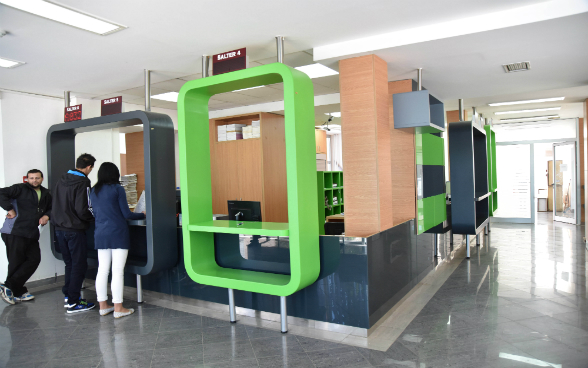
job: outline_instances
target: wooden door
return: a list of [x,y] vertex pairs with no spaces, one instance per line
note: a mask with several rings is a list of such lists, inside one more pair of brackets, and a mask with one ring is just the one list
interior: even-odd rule
[[[238,164],[237,169],[238,174],[236,178],[239,185],[239,200],[248,201],[257,201],[262,202],[263,198],[263,184],[261,144],[259,139],[248,139],[237,141],[237,150],[235,159]],[[263,211],[262,218],[263,220]]]
[[327,136],[326,131],[322,130],[315,130],[316,151],[317,154],[326,154],[327,152]]
[[227,201],[238,199],[240,194],[239,191],[238,158],[238,141],[214,143],[214,157],[212,171],[212,186],[215,188],[213,198],[213,214],[228,214]]

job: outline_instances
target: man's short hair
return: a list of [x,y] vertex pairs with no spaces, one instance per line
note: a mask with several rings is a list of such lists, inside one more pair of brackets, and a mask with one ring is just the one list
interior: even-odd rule
[[85,153],[84,153],[77,158],[76,163],[76,168],[79,169],[83,169],[89,166],[93,167],[96,161],[96,160],[92,155]]
[[39,173],[43,179],[43,175],[42,171],[41,171],[37,169],[32,169],[27,172],[27,178],[29,174],[34,174]]

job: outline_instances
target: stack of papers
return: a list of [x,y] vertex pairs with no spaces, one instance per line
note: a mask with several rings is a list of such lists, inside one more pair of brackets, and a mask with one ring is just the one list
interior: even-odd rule
[[126,197],[130,208],[134,208],[137,203],[137,192],[136,188],[137,182],[137,175],[135,174],[123,175],[121,179],[121,184],[125,190]]

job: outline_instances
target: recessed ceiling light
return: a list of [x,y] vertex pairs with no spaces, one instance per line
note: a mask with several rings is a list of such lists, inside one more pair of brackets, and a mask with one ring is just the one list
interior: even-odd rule
[[305,73],[312,79],[317,78],[340,74],[334,70],[319,63],[308,65],[294,68]]
[[523,113],[533,112],[552,111],[559,110],[562,108],[560,107],[553,107],[551,108],[542,108],[538,109],[522,110],[508,111],[496,112],[493,114],[498,115],[512,114]]
[[494,103],[487,104],[490,106],[498,106],[513,105],[522,104],[537,103],[544,102],[559,101],[564,100],[565,97],[557,97],[553,98],[547,98],[543,99],[527,100],[508,102]]
[[25,64],[25,62],[22,62],[4,58],[0,58],[0,67],[8,68],[12,68]]
[[248,90],[260,88],[265,87],[264,85],[260,86],[259,86],[247,88],[233,91],[231,92],[235,92]]
[[341,117],[341,112],[333,112],[329,113],[325,113],[325,115],[336,117]]
[[172,102],[177,102],[179,94],[178,92],[167,92],[160,94],[151,96],[151,98]]
[[75,27],[102,35],[106,35],[127,28],[127,27],[108,21],[106,21],[70,8],[47,1],[39,0],[0,0],[0,3],[26,12]]
[[560,118],[559,117],[559,115],[548,115],[544,116],[528,117],[520,118],[500,119],[501,124],[502,123],[507,122],[528,121],[543,120]]

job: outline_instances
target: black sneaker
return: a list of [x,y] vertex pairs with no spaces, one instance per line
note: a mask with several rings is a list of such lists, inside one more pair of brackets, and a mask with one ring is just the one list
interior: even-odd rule
[[70,314],[81,312],[84,312],[92,309],[96,307],[94,303],[90,303],[83,299],[80,299],[76,304],[69,308],[68,307],[67,313]]

